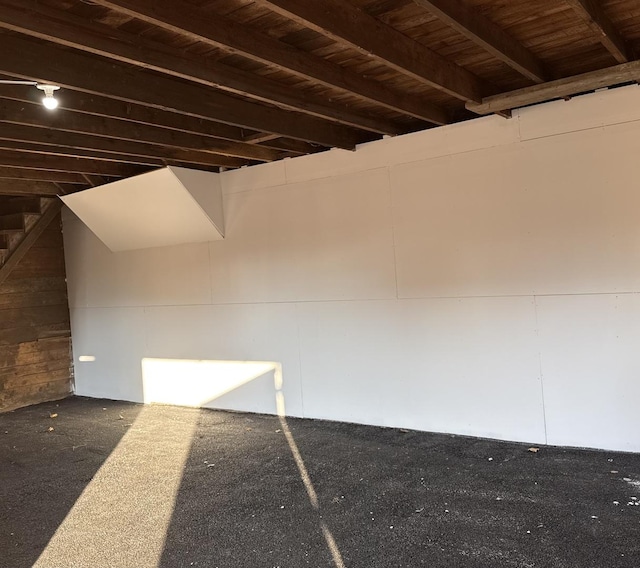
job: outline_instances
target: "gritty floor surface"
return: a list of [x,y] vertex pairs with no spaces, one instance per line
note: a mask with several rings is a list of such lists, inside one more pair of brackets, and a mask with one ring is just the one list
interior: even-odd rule
[[73,398],[0,415],[0,567],[5,568],[165,568],[197,566],[203,568],[394,567],[497,567],[640,568],[640,455],[542,447],[536,454],[526,445],[347,424],[160,406],[145,407],[119,402]]

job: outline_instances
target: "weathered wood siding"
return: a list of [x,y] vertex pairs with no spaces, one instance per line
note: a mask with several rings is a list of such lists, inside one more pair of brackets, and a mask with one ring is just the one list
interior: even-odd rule
[[0,412],[36,403],[63,398],[71,393],[73,376],[72,369],[69,312],[67,297],[63,246],[60,217],[58,216],[49,226],[17,266],[6,281],[0,286]]

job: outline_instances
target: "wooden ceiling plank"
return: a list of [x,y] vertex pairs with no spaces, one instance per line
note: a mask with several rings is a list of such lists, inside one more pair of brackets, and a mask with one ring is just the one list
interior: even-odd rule
[[632,60],[633,58],[625,41],[616,29],[610,19],[606,16],[599,0],[565,0],[584,20],[589,27],[599,38],[604,47],[611,53],[618,63],[624,63]]
[[539,59],[521,44],[478,10],[459,0],[414,0],[415,3],[424,8],[461,34],[481,47],[526,77],[537,83],[544,82],[548,77],[548,73]]
[[0,72],[13,76],[50,83],[77,90],[129,102],[256,130],[277,133],[284,136],[352,150],[361,138],[361,134],[349,128],[309,116],[250,102],[206,88],[108,61],[90,55],[70,51],[51,44],[45,45],[30,39],[6,35],[1,38],[3,48],[0,52]]
[[[218,15],[214,18],[208,13],[194,6],[183,3],[178,4],[171,0],[93,0],[94,3],[131,16],[150,24],[250,59],[265,64],[276,66],[331,87],[336,87],[402,113],[437,124],[445,124],[449,122],[448,114],[440,108],[412,95],[397,92],[389,89],[379,82],[363,77],[327,60],[304,51]],[[264,131],[268,129],[255,128]]]
[[67,12],[52,10],[32,1],[25,5],[22,1],[3,0],[0,4],[2,11],[0,27],[130,64],[136,65],[199,83],[210,87],[219,88],[322,118],[327,118],[346,125],[382,134],[400,134],[403,130],[392,121],[358,113],[344,105],[335,102],[329,103],[322,97],[292,89],[276,81],[217,62],[212,63],[198,57],[186,57],[182,51],[151,40],[79,18]]
[[461,100],[480,101],[483,95],[487,94],[492,89],[476,76],[456,64],[349,3],[342,0],[322,0],[322,2],[310,2],[306,0],[261,0],[261,2],[277,12],[336,41],[346,43],[363,53],[377,58],[397,71],[410,75],[415,79]]
[[484,115],[503,111],[592,91],[596,89],[640,81],[640,61],[634,61],[603,69],[553,81],[485,98],[480,104],[472,103],[467,103],[467,109],[478,114]]
[[81,174],[85,173],[101,175],[112,177],[127,177],[139,174],[150,169],[145,167],[81,158],[54,156],[43,156],[7,150],[0,150],[0,166],[15,168],[38,170],[53,172]]
[[0,178],[0,195],[31,196],[53,196],[58,195],[59,191],[53,182],[23,180],[17,179],[4,179]]

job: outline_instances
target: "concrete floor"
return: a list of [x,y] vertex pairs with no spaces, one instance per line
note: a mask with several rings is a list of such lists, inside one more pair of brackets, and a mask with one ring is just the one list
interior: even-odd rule
[[5,568],[167,568],[196,566],[210,568],[385,567],[497,567],[636,568],[640,567],[640,480],[640,455],[543,447],[535,454],[525,445],[346,424],[158,406],[148,407],[119,402],[74,398],[27,408],[0,416],[0,567]]

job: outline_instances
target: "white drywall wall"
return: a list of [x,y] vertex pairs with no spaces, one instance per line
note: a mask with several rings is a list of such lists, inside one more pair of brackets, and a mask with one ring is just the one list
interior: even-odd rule
[[[640,211],[637,157],[640,153],[640,87],[632,86],[520,110],[511,120],[490,117],[363,145],[355,152],[337,150],[223,173],[225,241],[113,254],[68,211],[64,229],[78,394],[144,401],[143,362],[160,373],[163,359],[175,378],[176,400],[185,400],[189,369],[198,369],[198,400],[203,400],[202,384],[207,362],[237,362],[237,370],[221,378],[228,364],[211,364],[211,399],[205,406],[275,413],[277,393],[284,398],[287,414],[523,441],[640,451]],[[171,400],[164,375],[162,401]],[[272,369],[257,378],[250,369]],[[79,362],[81,355],[95,356],[95,361]]]

